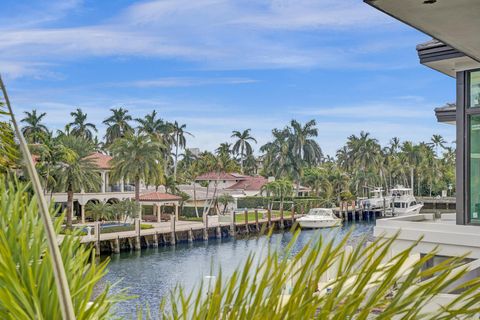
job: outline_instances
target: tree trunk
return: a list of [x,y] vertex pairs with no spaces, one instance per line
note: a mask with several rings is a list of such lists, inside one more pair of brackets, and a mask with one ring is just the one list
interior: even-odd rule
[[196,217],[199,218],[198,207],[197,208],[196,192],[196,184],[194,180],[193,185],[193,190],[194,204]]
[[136,213],[136,217],[139,218],[140,216],[140,211],[141,211],[139,199],[140,193],[140,180],[141,179],[137,178],[135,180],[135,195]]
[[73,196],[74,194],[70,187],[69,189],[68,187],[67,194],[67,214],[66,225],[67,229],[71,229],[72,228],[73,214]]
[[243,158],[244,154],[244,147],[242,143],[241,150],[241,155],[240,153],[241,159],[241,173],[244,174]]
[[175,147],[175,155],[174,172],[174,180],[177,181],[177,172],[178,156],[178,136],[177,134],[177,139]]

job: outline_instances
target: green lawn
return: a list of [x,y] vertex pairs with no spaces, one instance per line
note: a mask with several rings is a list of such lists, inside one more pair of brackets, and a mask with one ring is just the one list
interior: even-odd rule
[[182,221],[192,221],[203,222],[203,218],[201,217],[193,217],[179,216],[179,220]]
[[[126,226],[118,226],[101,229],[101,233],[103,234],[110,233],[128,231],[134,231],[135,229],[133,224]],[[75,226],[73,227],[74,231],[79,231],[80,235],[87,235],[87,232],[83,231],[85,227],[81,227]],[[151,229],[153,228],[153,226],[149,224],[141,224],[140,226],[142,230]],[[62,234],[69,234],[72,232],[71,231],[64,229],[59,233]],[[92,229],[92,234],[94,234],[94,229]]]
[[[237,213],[235,217],[237,223],[245,222],[245,215],[244,213],[238,214]],[[253,211],[249,211],[248,214],[248,221],[250,222],[255,221],[255,212]],[[272,210],[271,215],[272,219],[276,217],[280,217],[280,211],[276,210]],[[284,217],[289,217],[292,213],[289,211],[284,211]],[[263,219],[263,215],[260,211],[258,214],[258,219],[261,220]],[[267,213],[265,213],[265,219],[267,219]]]

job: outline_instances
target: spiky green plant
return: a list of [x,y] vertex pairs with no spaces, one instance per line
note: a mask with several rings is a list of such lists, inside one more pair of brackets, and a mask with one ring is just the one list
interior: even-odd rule
[[[7,183],[4,178],[0,178],[0,319],[62,319],[51,260],[44,229],[38,211],[37,198],[31,196],[27,185],[14,182]],[[124,291],[116,295],[110,294],[108,285],[100,290],[98,283],[105,274],[108,261],[97,263],[93,250],[80,244],[80,238],[75,236],[64,236],[60,246],[60,250],[72,296],[72,300],[76,319],[103,319],[113,316],[112,307],[120,299],[124,299]],[[54,219],[54,227],[57,235],[61,228],[63,216]],[[50,211],[52,218],[55,213],[51,206]]]
[[[173,291],[169,300],[162,301],[160,309],[163,319],[344,319],[467,319],[479,315],[480,277],[459,284],[458,280],[465,276],[468,271],[464,265],[464,257],[454,257],[430,268],[425,264],[436,255],[435,251],[415,259],[412,258],[414,245],[399,253],[392,254],[392,244],[396,239],[379,239],[370,244],[363,240],[350,251],[344,249],[349,237],[339,241],[334,238],[327,240],[320,236],[315,237],[296,254],[294,250],[298,232],[284,252],[270,250],[265,258],[259,260],[251,253],[244,265],[236,270],[230,277],[223,277],[221,271],[210,290],[206,290],[206,284],[202,283],[196,291],[186,291],[180,286]],[[448,292],[457,292],[451,301],[430,309],[434,299]],[[326,279],[330,270],[336,270],[331,280]]]

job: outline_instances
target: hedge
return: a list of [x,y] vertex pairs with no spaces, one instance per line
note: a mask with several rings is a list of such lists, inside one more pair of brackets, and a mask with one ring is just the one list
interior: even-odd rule
[[[318,207],[322,206],[323,200],[322,198],[314,197],[290,197],[285,199],[284,208],[286,210],[290,210],[292,205],[292,201],[296,208],[300,208],[303,206],[305,211],[307,211],[313,207]],[[271,198],[267,197],[261,197],[256,196],[252,197],[248,197],[240,198],[237,201],[237,208],[245,208],[249,209],[262,208],[267,208]],[[280,204],[280,199],[275,197],[272,208],[274,210],[279,210]]]

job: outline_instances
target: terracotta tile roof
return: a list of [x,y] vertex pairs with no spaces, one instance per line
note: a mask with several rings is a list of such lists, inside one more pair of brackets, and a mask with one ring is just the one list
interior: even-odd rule
[[150,192],[152,193],[141,194],[139,200],[142,201],[178,201],[182,199],[180,196],[175,195],[167,193],[157,192]]
[[196,177],[197,182],[198,181],[213,180],[243,180],[249,177],[237,173],[213,172],[209,172]]
[[112,158],[111,156],[100,153],[97,152],[92,154],[85,158],[89,159],[93,160],[93,161],[99,169],[111,169],[111,165],[109,163]]
[[234,190],[256,191],[262,190],[261,189],[268,181],[269,180],[261,176],[255,177],[253,177],[247,176],[245,180],[240,181],[233,185],[225,189]]

